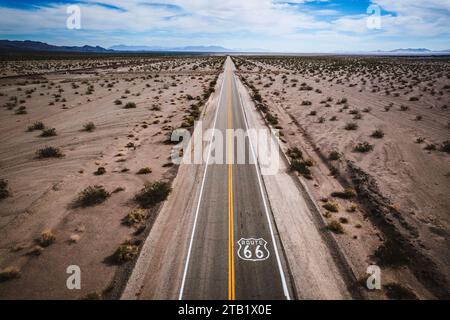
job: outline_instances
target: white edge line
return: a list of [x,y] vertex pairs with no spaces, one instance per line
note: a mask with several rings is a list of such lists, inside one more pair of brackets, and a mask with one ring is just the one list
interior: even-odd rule
[[[259,168],[259,162],[256,156],[251,139],[251,137],[249,137],[250,148],[252,152],[252,156],[255,162],[255,166],[257,174],[259,186],[262,198],[263,198],[263,202],[271,236],[273,244],[275,251],[276,258],[279,269],[280,276],[283,288],[284,294],[287,300],[291,300],[284,273],[281,263],[275,238],[271,221],[268,210],[268,208],[264,194]],[[249,128],[247,121],[247,117],[246,112],[243,105],[242,97],[237,87],[237,84],[235,80],[235,86],[238,93],[240,102],[241,108],[245,116],[245,124],[248,132]],[[234,75],[235,79],[236,77],[235,73]]]
[[203,175],[198,202],[197,204],[193,227],[190,240],[188,252],[186,259],[185,264],[181,286],[179,296],[179,300],[182,300],[185,283],[190,260],[190,257],[192,249],[194,237],[196,229],[198,216],[200,208],[207,171],[210,157],[211,153],[212,144],[212,140],[214,136],[214,132],[216,125],[218,113],[221,104],[222,98],[222,94],[224,86],[226,73],[226,65],[224,68],[224,76],[222,80],[222,84],[217,107],[215,115],[210,139],[208,149],[208,154]]

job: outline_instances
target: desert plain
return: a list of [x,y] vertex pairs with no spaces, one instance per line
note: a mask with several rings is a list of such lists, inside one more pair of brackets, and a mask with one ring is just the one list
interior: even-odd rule
[[[164,201],[188,190],[172,190],[171,185],[179,169],[171,161],[170,135],[175,128],[191,129],[218,88],[226,56],[152,55],[48,55],[22,58],[3,57],[0,63],[0,197],[0,299],[115,299],[120,297],[144,241],[150,233]],[[253,100],[253,107],[267,126],[278,131],[281,148],[290,164],[289,173],[308,187],[325,227],[318,231],[332,238],[351,270],[355,281],[346,285],[358,287],[365,299],[441,299],[450,297],[450,108],[450,59],[443,57],[284,56],[235,56],[231,58],[236,66],[236,73]],[[74,263],[83,269],[83,290],[70,291],[66,287],[66,268]],[[383,288],[379,291],[366,289],[367,269],[371,264],[382,269]]]

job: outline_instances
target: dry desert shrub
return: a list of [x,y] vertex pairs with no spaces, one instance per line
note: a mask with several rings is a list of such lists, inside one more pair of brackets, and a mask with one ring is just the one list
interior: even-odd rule
[[324,204],[323,207],[327,210],[331,212],[335,212],[335,213],[339,212],[339,205],[337,203],[333,202],[328,202]]
[[83,130],[85,131],[90,132],[94,131],[96,127],[94,123],[93,122],[89,122],[83,125]]
[[47,247],[54,243],[56,241],[56,237],[52,231],[50,230],[46,230],[42,232],[38,240],[37,241],[41,247]]
[[358,128],[358,124],[353,122],[349,123],[347,123],[344,128],[346,130],[357,130]]
[[344,233],[344,229],[342,225],[339,221],[335,220],[331,220],[327,227],[330,231],[331,231],[337,234],[342,234]]
[[106,190],[105,190],[103,186],[90,186],[80,192],[76,201],[76,205],[78,206],[85,207],[91,206],[103,203],[105,201],[110,197],[110,193]]
[[388,298],[392,300],[416,300],[418,299],[415,293],[410,289],[399,284],[395,283],[389,283],[383,286],[383,287],[385,291]]
[[134,199],[140,206],[144,208],[148,208],[157,204],[165,200],[166,200],[172,189],[169,182],[163,181],[158,181],[156,182],[150,182],[145,184],[143,189],[141,189]]
[[443,152],[450,153],[450,140],[446,140],[448,141],[444,141],[441,145],[440,150]]
[[55,136],[57,135],[56,130],[55,128],[48,128],[43,130],[40,136],[43,137],[50,137]]
[[94,173],[94,175],[100,176],[98,175],[104,175],[106,172],[106,168],[102,167],[98,167],[96,171]]
[[118,248],[113,255],[113,256],[115,262],[120,264],[131,260],[138,254],[138,246],[130,243],[131,242],[126,242],[122,244]]
[[0,270],[0,282],[4,282],[9,280],[19,278],[21,275],[20,270],[16,267],[7,267],[7,268]]
[[60,158],[64,156],[64,155],[59,148],[48,146],[38,150],[36,153],[37,157],[40,158]]
[[147,167],[145,167],[140,169],[135,173],[139,175],[144,175],[152,173],[152,172],[151,168]]
[[367,142],[361,142],[363,143],[358,143],[354,148],[353,150],[356,152],[361,153],[367,153],[373,150],[374,148],[375,147],[371,144]]
[[123,218],[123,222],[125,225],[132,226],[137,225],[143,222],[147,217],[147,210],[138,208],[132,210]]
[[371,137],[379,139],[382,139],[383,138],[385,134],[384,133],[381,129],[378,129],[374,131],[371,135]]
[[0,179],[0,200],[3,199],[4,199],[10,196],[10,193],[8,187],[8,181],[4,179]]
[[128,109],[137,108],[136,104],[133,102],[128,102],[124,107],[124,109]]
[[32,125],[30,125],[27,129],[28,132],[31,132],[37,130],[44,130],[45,126],[42,122],[38,121],[37,121]]
[[355,197],[356,197],[357,193],[356,193],[355,189],[351,188],[345,188],[343,192],[339,191],[331,193],[331,196],[334,197],[344,199],[351,199]]
[[341,154],[337,151],[331,151],[328,158],[329,160],[334,161],[339,160],[341,158]]

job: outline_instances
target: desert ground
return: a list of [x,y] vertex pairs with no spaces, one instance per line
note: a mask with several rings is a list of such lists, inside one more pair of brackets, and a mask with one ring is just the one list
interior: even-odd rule
[[[218,90],[223,87],[225,56],[93,55],[80,56],[60,54],[1,58],[0,63],[0,241],[0,299],[72,299],[175,298],[194,218],[191,208],[195,208],[202,172],[201,168],[174,165],[171,161],[172,145],[168,139],[175,128],[193,129],[194,121],[202,117],[210,125],[221,100]],[[322,283],[300,298],[441,299],[450,297],[450,160],[450,59],[442,57],[270,56],[236,56],[226,78],[239,80],[233,93],[243,99],[242,107],[250,124],[278,130],[287,166],[279,175],[263,178],[286,258],[293,284],[322,279]],[[67,267],[73,264],[83,269],[82,290],[66,290]],[[379,265],[382,273],[382,290],[369,290],[365,287],[368,265]],[[331,270],[338,273],[347,268],[354,278],[354,284],[342,275],[325,274]],[[329,286],[331,292],[312,292]],[[129,290],[125,289],[130,276],[133,280]],[[169,271],[163,274],[162,265],[169,265]],[[308,266],[308,276],[300,266]],[[305,235],[294,235],[300,229]],[[362,294],[353,296],[354,289]]]
[[234,56],[240,78],[245,83],[267,124],[279,130],[282,147],[291,162],[291,167],[309,187],[321,207],[322,214],[331,232],[348,260],[356,276],[364,283],[368,264],[377,264],[381,268],[384,286],[382,291],[367,292],[369,298],[449,298],[450,262],[449,232],[450,184],[450,61],[446,58],[380,57],[318,57]]
[[[174,128],[191,128],[212,92],[223,65],[224,57],[188,56],[179,57],[149,56],[55,56],[39,56],[22,59],[5,58],[1,61],[0,96],[0,134],[2,138],[0,164],[1,191],[0,214],[0,267],[2,274],[0,289],[0,299],[71,299],[116,297],[130,266],[126,263],[136,257],[140,243],[146,237],[158,212],[159,204],[170,192],[170,184],[177,171],[170,158],[172,146],[168,141]],[[79,265],[83,271],[83,290],[68,291],[64,281],[68,276],[65,269],[72,264]],[[149,204],[146,192],[159,192],[159,196]]]

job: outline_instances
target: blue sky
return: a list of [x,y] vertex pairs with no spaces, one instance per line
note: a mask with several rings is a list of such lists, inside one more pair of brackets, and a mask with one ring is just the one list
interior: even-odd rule
[[[32,0],[18,1],[0,0],[0,38],[15,40],[37,40],[59,45],[99,45],[106,47],[119,44],[161,46],[219,45],[229,48],[258,48],[282,52],[320,52],[385,50],[410,47],[424,47],[436,50],[450,48],[450,0],[289,0],[169,0],[130,0],[126,1],[110,0],[83,1],[67,0]],[[67,6],[77,4],[81,11],[81,29],[75,30],[66,28]],[[370,21],[376,21],[372,13],[380,12],[378,28],[371,28]],[[368,14],[369,5],[376,9]]]

